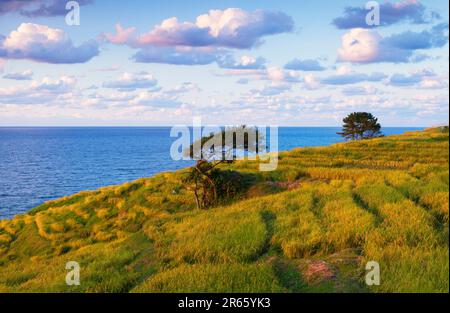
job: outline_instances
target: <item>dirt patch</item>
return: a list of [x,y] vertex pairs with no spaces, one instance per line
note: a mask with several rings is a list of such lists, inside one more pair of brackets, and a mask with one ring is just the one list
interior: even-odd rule
[[280,181],[274,182],[270,181],[266,183],[270,186],[276,187],[289,190],[297,188],[300,186],[300,182],[298,181],[290,182],[284,181]]
[[328,263],[322,260],[313,260],[311,261],[307,261],[303,264],[300,265],[300,269],[303,277],[308,284],[316,284],[335,279],[337,271],[335,267]]

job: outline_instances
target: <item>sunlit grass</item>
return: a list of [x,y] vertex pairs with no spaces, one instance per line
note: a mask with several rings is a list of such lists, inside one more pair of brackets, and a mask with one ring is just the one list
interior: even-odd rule
[[[449,236],[448,173],[449,164],[448,133],[439,129],[431,129],[422,132],[333,145],[329,147],[298,149],[281,153],[277,171],[265,173],[258,172],[258,162],[238,161],[231,168],[246,174],[251,184],[246,193],[220,206],[206,210],[197,210],[191,192],[182,186],[183,170],[172,173],[162,173],[150,178],[79,194],[48,202],[23,215],[0,222],[0,292],[278,292],[364,290],[379,292],[448,292],[449,284],[448,240]],[[311,286],[302,275],[302,265],[313,260],[332,262],[330,266],[336,273],[334,280]],[[365,261],[378,261],[381,268],[381,286],[364,286]],[[66,261],[78,261],[81,267],[81,286],[66,286]]]
[[263,264],[221,264],[219,265],[205,264],[197,265],[183,265],[174,269],[165,271],[151,277],[132,291],[137,292],[192,292],[196,293],[203,292],[251,292],[255,293],[270,292],[285,292],[287,290],[279,285],[272,269],[269,265]]

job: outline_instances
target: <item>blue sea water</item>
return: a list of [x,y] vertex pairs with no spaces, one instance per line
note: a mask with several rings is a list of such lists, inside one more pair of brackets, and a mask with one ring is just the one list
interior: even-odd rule
[[[164,171],[179,169],[190,165],[190,161],[173,161],[170,156],[170,146],[176,138],[170,138],[170,127],[0,127],[0,219],[10,218],[17,214],[23,213],[43,202],[86,190],[93,190],[103,186],[119,184]],[[296,147],[323,146],[342,141],[341,137],[336,134],[340,129],[331,127],[285,127],[279,129],[279,150],[288,150]],[[384,135],[397,134],[421,128],[383,128]]]

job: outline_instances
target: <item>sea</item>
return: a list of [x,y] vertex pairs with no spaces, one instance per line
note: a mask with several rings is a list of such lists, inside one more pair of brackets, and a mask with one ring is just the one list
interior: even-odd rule
[[[0,127],[0,219],[9,219],[18,214],[22,214],[44,202],[86,190],[94,190],[100,187],[120,184],[144,177],[149,177],[160,172],[180,169],[191,165],[192,161],[181,160],[175,161],[170,157],[170,147],[177,138],[170,136],[171,127]],[[324,146],[343,141],[342,137],[336,134],[341,129],[336,127],[280,127],[278,131],[278,151],[287,150],[298,147]],[[386,135],[399,134],[410,131],[423,129],[411,127],[386,127],[381,130]]]

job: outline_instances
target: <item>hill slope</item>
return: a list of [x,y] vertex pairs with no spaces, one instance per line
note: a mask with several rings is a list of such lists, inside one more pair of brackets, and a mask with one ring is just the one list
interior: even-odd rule
[[[431,129],[425,131],[365,141],[344,143],[322,148],[295,149],[281,154],[278,170],[266,173],[257,172],[257,162],[242,161],[232,166],[246,178],[249,187],[241,196],[210,210],[196,210],[193,196],[180,183],[183,172],[165,173],[119,186],[108,187],[49,202],[9,221],[0,221],[0,291],[7,292],[81,292],[355,292],[361,291],[390,292],[448,292],[449,288],[449,195],[449,145],[448,130]],[[381,286],[368,287],[364,283],[365,263],[376,260],[381,266]],[[81,286],[66,286],[67,261],[78,261],[81,267]]]

